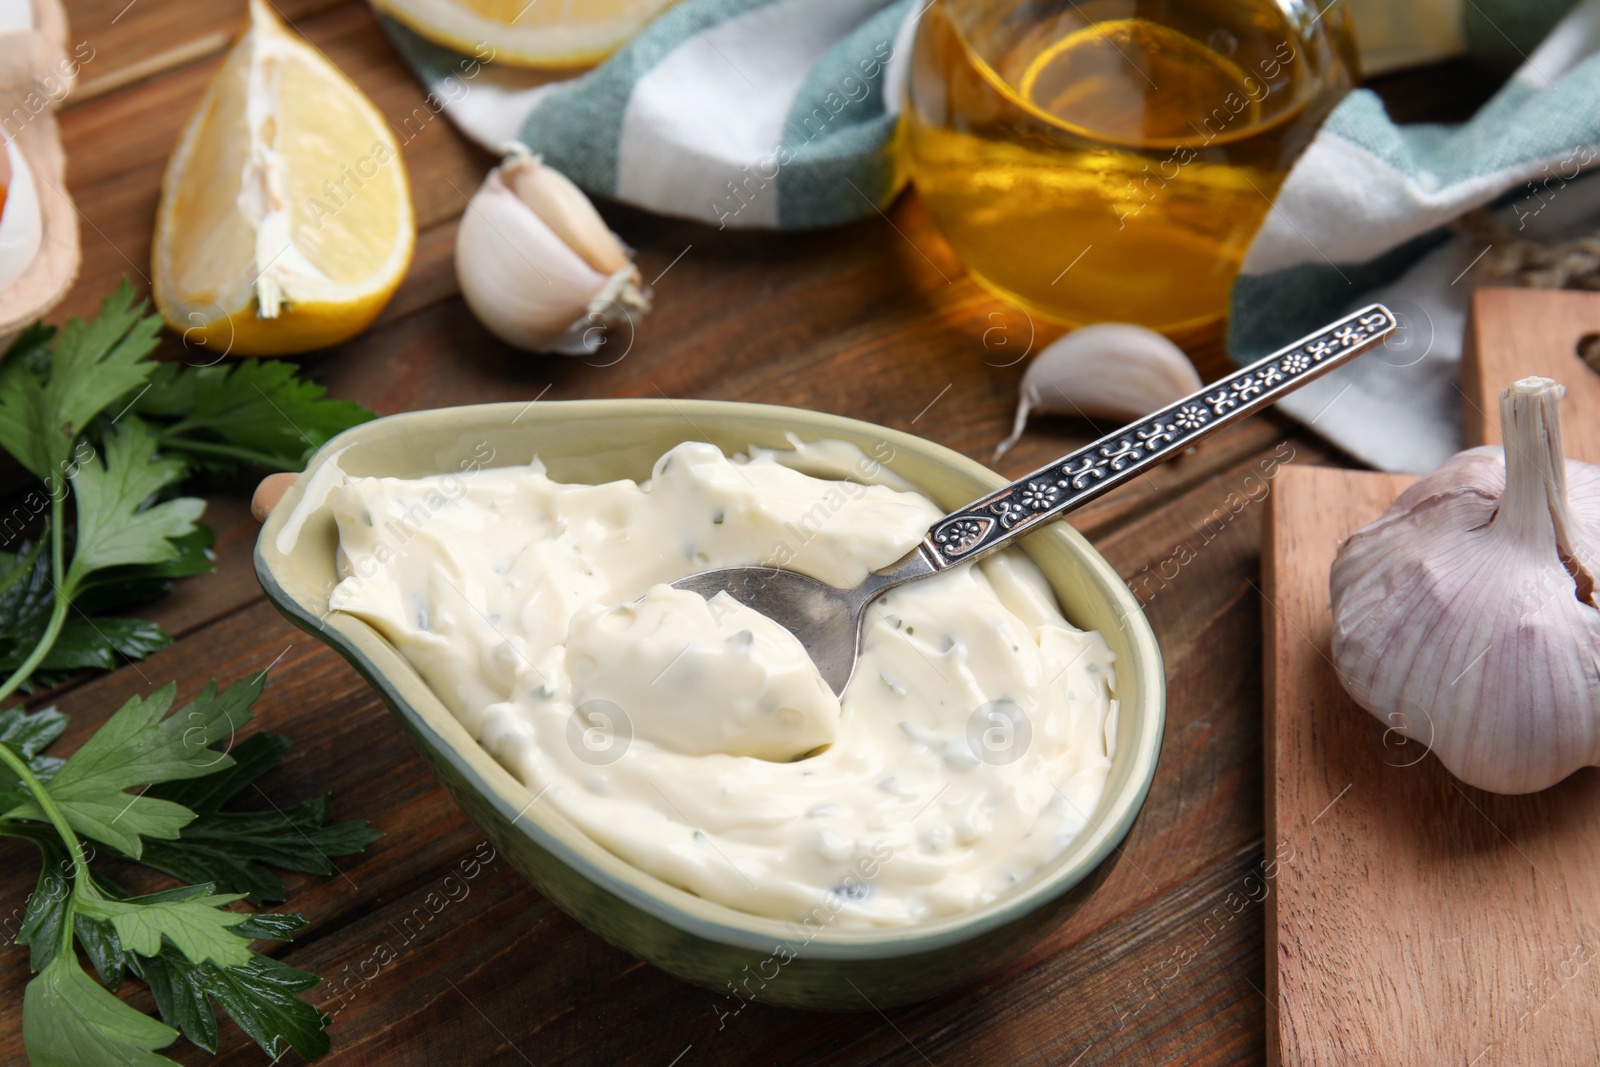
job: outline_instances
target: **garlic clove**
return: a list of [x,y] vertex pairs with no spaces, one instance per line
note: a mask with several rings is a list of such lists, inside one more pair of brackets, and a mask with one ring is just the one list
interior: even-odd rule
[[1183,351],[1161,334],[1132,324],[1106,323],[1080,327],[1039,352],[1023,376],[1012,433],[995,448],[996,461],[1020,439],[1031,412],[1131,421],[1202,389],[1203,382]]
[[611,276],[631,263],[627,249],[609,229],[586,195],[569,179],[517,144],[500,168],[502,179],[535,214],[594,270]]
[[604,229],[604,223],[577,187],[524,151],[515,153],[488,175],[463,216],[456,242],[456,268],[464,299],[483,324],[508,344],[528,350],[587,356],[599,350],[612,329],[649,309],[648,293],[620,241]]
[[1563,459],[1557,415],[1561,387],[1548,379],[1524,379],[1501,395],[1504,447],[1478,448],[1459,454],[1403,493],[1384,516],[1345,540],[1330,573],[1333,662],[1343,684],[1354,700],[1395,731],[1426,746],[1463,782],[1500,793],[1524,793],[1548,787],[1582,766],[1600,764],[1600,618],[1593,585],[1600,518],[1600,467]]
[[0,290],[4,290],[26,273],[39,252],[43,236],[43,219],[40,202],[32,173],[27,161],[16,142],[6,139],[0,151],[1,160],[0,179],[4,186],[4,206],[0,213]]
[[457,269],[467,301],[490,329],[500,334],[519,330],[546,333],[563,331],[586,308],[589,300],[605,285],[606,277],[595,271],[506,186],[498,172],[491,173],[463,216],[457,239]]

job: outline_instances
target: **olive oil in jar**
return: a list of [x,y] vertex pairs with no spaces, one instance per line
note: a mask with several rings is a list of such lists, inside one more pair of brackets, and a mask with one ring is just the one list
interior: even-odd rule
[[916,31],[903,136],[913,181],[938,227],[980,283],[1030,311],[1065,324],[1126,320],[1169,333],[1187,333],[1224,318],[1232,280],[1289,167],[1355,79],[1353,50],[1343,9],[1322,10],[1314,0],[935,0]]

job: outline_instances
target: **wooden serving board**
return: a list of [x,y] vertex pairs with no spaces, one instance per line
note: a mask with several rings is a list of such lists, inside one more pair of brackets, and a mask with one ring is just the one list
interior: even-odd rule
[[[1552,789],[1526,796],[1498,796],[1463,785],[1417,742],[1408,742],[1348,698],[1337,680],[1330,657],[1329,570],[1340,540],[1379,516],[1412,478],[1393,475],[1290,465],[1276,477],[1264,533],[1265,728],[1267,1037],[1270,1061],[1285,1064],[1430,1064],[1478,1067],[1600,1063],[1600,770],[1583,769]],[[1600,440],[1592,433],[1600,407],[1600,380],[1572,355],[1579,336],[1600,328],[1600,294],[1482,291],[1475,296],[1463,388],[1469,439],[1497,440],[1497,391],[1518,377],[1544,372],[1568,384],[1567,455],[1600,463]]]

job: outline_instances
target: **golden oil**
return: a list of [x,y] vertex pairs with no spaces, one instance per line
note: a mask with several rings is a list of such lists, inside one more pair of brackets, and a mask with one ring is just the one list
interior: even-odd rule
[[1230,283],[1288,168],[1356,77],[1346,15],[1340,7],[1325,11],[1312,0],[934,0],[917,27],[903,135],[911,175],[934,221],[979,282],[1028,310],[1064,324],[1130,321],[1169,333],[1187,333],[1225,316]]

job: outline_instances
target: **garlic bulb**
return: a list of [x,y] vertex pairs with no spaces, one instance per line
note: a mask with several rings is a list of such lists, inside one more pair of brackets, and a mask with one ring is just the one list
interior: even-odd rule
[[1594,578],[1600,539],[1600,466],[1563,459],[1557,412],[1563,388],[1548,378],[1527,378],[1500,395],[1504,448],[1488,446],[1462,452],[1403,492],[1384,516],[1344,541],[1331,571],[1333,664],[1350,696],[1397,732],[1431,749],[1448,769],[1467,784],[1502,793],[1525,793],[1549,787],[1581,767],[1600,763],[1600,611],[1596,607]]
[[461,220],[456,243],[456,271],[464,298],[476,316],[498,337],[517,348],[582,356],[598,352],[612,329],[649,309],[648,294],[624,244],[611,232],[587,198],[573,183],[519,145],[511,147],[505,160],[487,176]]
[[1080,327],[1041,350],[1025,373],[1019,388],[1019,401],[1011,435],[998,445],[993,458],[998,459],[1020,439],[1031,412],[1131,421],[1201,389],[1202,382],[1185,353],[1160,333],[1130,324],[1106,323]]

